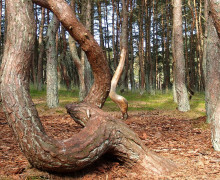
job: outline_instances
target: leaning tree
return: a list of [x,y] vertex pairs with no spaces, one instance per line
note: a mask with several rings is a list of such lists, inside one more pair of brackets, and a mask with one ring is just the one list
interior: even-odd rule
[[41,123],[36,109],[31,99],[29,92],[29,77],[31,58],[34,46],[34,37],[35,29],[33,21],[34,21],[33,5],[31,0],[7,0],[7,18],[8,22],[7,29],[7,36],[1,69],[1,91],[2,103],[9,125],[12,129],[18,141],[22,151],[30,163],[36,168],[48,171],[59,172],[69,172],[81,169],[95,161],[102,155],[107,152],[111,153],[121,160],[129,165],[133,165],[149,173],[161,174],[170,170],[173,168],[173,163],[160,157],[149,151],[135,133],[129,129],[127,125],[121,121],[114,119],[98,108],[104,104],[110,88],[110,73],[108,65],[102,50],[92,36],[81,23],[77,20],[70,7],[64,0],[32,0],[36,3],[51,10],[56,16],[70,34],[81,46],[86,53],[94,74],[94,83],[87,97],[80,104],[72,104],[67,106],[68,111],[75,121],[85,127],[71,138],[63,140],[56,140],[46,134],[45,130]]

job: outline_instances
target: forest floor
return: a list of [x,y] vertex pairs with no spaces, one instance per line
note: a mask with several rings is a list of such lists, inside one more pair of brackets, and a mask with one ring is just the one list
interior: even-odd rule
[[[145,179],[216,179],[220,179],[220,154],[212,149],[210,127],[205,122],[206,118],[204,115],[204,101],[201,101],[201,97],[196,97],[191,101],[192,110],[188,113],[181,113],[177,111],[169,96],[165,98],[158,97],[145,101],[137,97],[131,101],[130,105],[129,118],[125,121],[139,136],[149,149],[155,152],[159,155],[171,160],[175,163],[177,168],[168,175],[154,176],[150,175],[144,178]],[[72,174],[51,174],[32,168],[22,153],[8,125],[3,112],[1,109],[0,114],[0,179],[66,179],[95,180],[100,179],[105,180],[118,179],[143,179],[143,175],[106,156],[97,161],[93,165]],[[64,107],[60,107],[55,109],[47,109],[45,106],[45,97],[35,97],[34,101],[38,109],[41,120],[49,136],[53,136],[58,139],[71,137],[81,129],[71,118],[65,111]],[[116,106],[107,101],[104,110],[109,112],[114,118],[120,118],[120,113],[113,109]],[[159,108],[150,106],[147,102],[155,101],[159,104],[164,100],[165,105],[163,109],[158,105]],[[68,100],[62,99],[60,102],[64,104]],[[147,105],[151,109],[144,109]]]

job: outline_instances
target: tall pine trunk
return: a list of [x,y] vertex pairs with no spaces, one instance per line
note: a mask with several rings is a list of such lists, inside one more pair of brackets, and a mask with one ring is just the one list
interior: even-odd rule
[[44,50],[43,35],[43,31],[45,20],[45,8],[42,8],[41,17],[40,29],[39,34],[39,50],[38,65],[37,82],[37,88],[40,92],[42,90],[43,86],[43,60]]
[[46,48],[47,56],[47,75],[46,73],[47,79],[47,105],[49,108],[53,108],[58,106],[59,105],[58,92],[58,82],[57,63],[57,59],[56,40],[56,33],[58,29],[59,25],[59,20],[55,17],[57,16],[53,15],[53,18],[50,23],[48,28],[47,35],[48,39]]
[[190,110],[189,100],[188,97],[187,90],[185,82],[185,62],[184,55],[183,42],[182,23],[182,0],[175,0],[173,6],[173,26],[175,51],[173,52],[176,60],[175,73],[175,86],[177,94],[178,108],[179,111],[181,111],[185,112]]

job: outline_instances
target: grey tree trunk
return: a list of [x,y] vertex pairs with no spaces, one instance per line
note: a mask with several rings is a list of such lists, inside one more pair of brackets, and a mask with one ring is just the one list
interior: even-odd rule
[[175,74],[176,66],[175,68],[176,64],[175,50],[174,37],[174,26],[172,29],[172,34],[171,45],[172,51],[173,65],[173,85],[172,89],[173,93],[173,100],[176,104],[177,102],[177,96],[176,89],[175,84],[176,84],[175,80],[176,82],[175,78]]
[[48,28],[47,35],[48,38],[46,50],[47,50],[47,74],[46,72],[47,78],[47,105],[49,108],[53,108],[58,106],[59,105],[58,92],[58,80],[57,63],[57,59],[56,40],[56,33],[58,29],[59,25],[59,20],[55,17],[57,16],[53,15],[53,18],[50,23]]
[[178,108],[179,111],[185,112],[190,110],[190,108],[187,90],[185,80],[185,64],[184,53],[183,42],[182,23],[182,0],[175,0],[173,6],[173,26],[175,51],[173,52],[176,59],[175,74],[175,86],[177,94]]

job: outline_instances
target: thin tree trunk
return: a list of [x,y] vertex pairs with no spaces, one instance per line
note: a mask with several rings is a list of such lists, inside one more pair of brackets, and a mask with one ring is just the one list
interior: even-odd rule
[[39,51],[38,66],[37,83],[37,88],[40,92],[42,90],[43,86],[43,58],[44,50],[43,35],[43,31],[45,19],[45,8],[42,8],[41,16],[41,20],[39,34],[39,41],[38,39],[39,43],[38,42],[39,46]]
[[[200,16],[199,17],[198,15],[196,3],[196,1],[194,0],[193,3],[194,4],[195,16],[196,32],[197,41],[196,45],[197,43],[197,50],[198,64],[197,62],[198,66],[198,70],[199,74],[198,72],[199,78],[199,90],[204,89],[204,79],[202,67],[202,62],[203,54],[201,46],[202,48],[202,39],[200,39],[202,31],[201,33],[199,26],[199,22]],[[198,14],[200,15],[202,13]]]
[[139,46],[138,44],[139,56],[140,72],[140,93],[143,94],[145,90],[145,67],[143,51],[143,16],[144,8],[143,10],[144,6],[144,0],[141,0],[141,4],[139,6],[139,13],[138,17],[139,25]]
[[[82,51],[81,54],[81,58],[85,59],[83,60],[84,64],[84,68],[85,72],[84,71],[85,79],[86,91],[86,95],[88,94],[93,82],[92,72],[91,69],[90,65],[88,61],[88,59],[84,51]],[[86,13],[84,14],[85,18],[85,25],[88,31],[89,30],[91,33],[91,22],[92,0],[85,0]],[[105,52],[104,50],[105,59],[107,59],[107,57]]]
[[59,57],[60,60],[59,61],[61,69],[61,71],[65,85],[68,91],[69,89],[70,91],[71,86],[71,82],[70,78],[68,74],[67,66],[67,62],[65,61],[67,61],[66,57],[67,47],[67,43],[65,34],[65,30],[63,26],[62,25],[61,33],[62,51]]
[[129,47],[130,61],[129,66],[130,64],[130,77],[131,91],[134,92],[135,88],[134,72],[134,56],[133,52],[134,54],[133,49],[133,5],[132,0],[130,0],[130,10],[129,25]]
[[48,28],[47,35],[48,38],[46,50],[47,50],[47,92],[47,105],[49,108],[53,108],[58,106],[59,105],[58,92],[58,82],[57,63],[57,59],[56,40],[56,33],[58,29],[59,25],[59,20],[55,17],[57,16],[53,15],[53,18],[50,23]]
[[105,0],[106,7],[105,8],[105,17],[106,29],[106,33],[105,33],[106,35],[106,39],[107,43],[106,42],[108,50],[107,51],[108,56],[107,57],[111,72],[112,72],[112,70],[111,65],[112,67],[111,62],[111,58],[110,43],[110,38],[109,27],[109,23],[108,16],[109,18],[108,13],[108,4],[107,6],[108,2],[109,1]]
[[185,62],[184,55],[183,50],[184,52],[183,45],[182,26],[182,0],[174,0],[173,15],[174,41],[175,47],[174,56],[176,59],[175,80],[175,84],[177,95],[178,106],[178,110],[181,111],[185,112],[190,110],[189,100],[188,97],[185,81]]
[[102,27],[102,21],[101,6],[101,1],[99,0],[97,0],[97,5],[98,13],[99,27],[99,33],[100,41],[100,45],[103,50],[105,49],[104,42],[103,32]]
[[149,91],[151,93],[149,94],[154,94],[153,89],[153,64],[151,56],[151,24],[152,8],[152,4],[151,0],[148,0],[146,4],[145,2],[145,12],[147,16],[146,21],[147,22],[145,26],[146,28],[146,46],[145,57],[146,61],[145,66],[145,80],[146,82],[145,89]]
[[190,33],[190,51],[189,58],[190,56],[189,63],[189,78],[190,76],[189,82],[187,82],[189,87],[187,88],[195,89],[196,87],[196,80],[195,69],[196,65],[195,67],[195,61],[194,59],[195,57],[194,41],[194,37],[193,33],[194,35],[195,25],[195,18],[193,9],[190,3],[190,0],[188,0],[188,4],[191,12],[192,18],[191,28]]
[[207,38],[208,30],[207,32],[208,26],[207,28],[208,16],[208,0],[204,0],[204,20],[205,18],[204,27],[205,31],[204,32],[204,38],[203,53],[203,64],[202,62],[203,69],[205,88],[206,86],[206,69],[207,53]]
[[168,0],[166,0],[166,18],[167,28],[166,35],[165,50],[165,64],[164,62],[165,68],[164,67],[165,73],[164,72],[165,77],[164,75],[165,83],[165,87],[166,93],[168,93],[170,85],[170,57],[169,59],[170,51],[169,45],[170,43],[170,32],[169,23],[170,25],[169,20],[170,12],[168,6]]
[[[173,101],[176,103],[178,103],[177,98],[176,84],[175,86],[176,83],[176,76],[175,78],[176,72],[175,73],[176,67],[176,63],[175,50],[174,37],[175,39],[174,34],[174,29],[175,31],[174,26],[173,24],[172,33],[172,37],[171,46],[172,50],[173,66],[173,88],[172,86],[173,94]],[[173,1],[175,0],[172,0],[172,4],[173,6]]]
[[128,103],[126,99],[124,97],[117,94],[116,91],[117,84],[122,74],[126,58],[126,55],[128,51],[128,48],[127,43],[128,45],[127,28],[128,23],[127,10],[125,0],[122,0],[122,5],[123,3],[122,9],[123,19],[122,26],[121,41],[120,39],[121,45],[121,49],[120,60],[117,68],[111,81],[111,87],[110,91],[109,96],[119,107],[121,111],[122,115],[122,119],[127,119],[128,116],[127,111],[128,107]]
[[162,87],[163,92],[164,92],[166,88],[165,85],[166,77],[165,79],[166,75],[166,70],[165,66],[166,68],[165,62],[166,64],[165,60],[166,62],[165,55],[165,48],[166,44],[165,41],[166,43],[165,38],[165,26],[164,17],[164,13],[163,8],[161,13],[162,19],[162,23],[161,21],[162,27],[162,35],[161,39],[162,49],[162,57],[163,71],[163,75],[164,77]]
[[116,57],[117,57],[116,53],[115,40],[115,9],[114,0],[112,0],[112,33],[113,31],[112,36],[112,42],[113,54],[113,58],[114,70],[116,70],[117,66],[117,61]]
[[[188,48],[188,37],[187,32],[188,34],[187,23],[188,23],[187,19],[187,15],[186,6],[184,6],[184,17],[185,23],[184,21],[184,26],[185,32],[184,30],[185,36],[185,57],[186,73],[186,80],[187,86],[189,89],[190,85],[190,81],[189,68],[190,68],[189,65]],[[175,48],[174,50],[174,46],[172,51],[174,52]],[[175,39],[171,40],[174,41],[174,40]],[[175,91],[174,91],[175,93],[177,92]],[[177,100],[176,101],[177,103]]]

